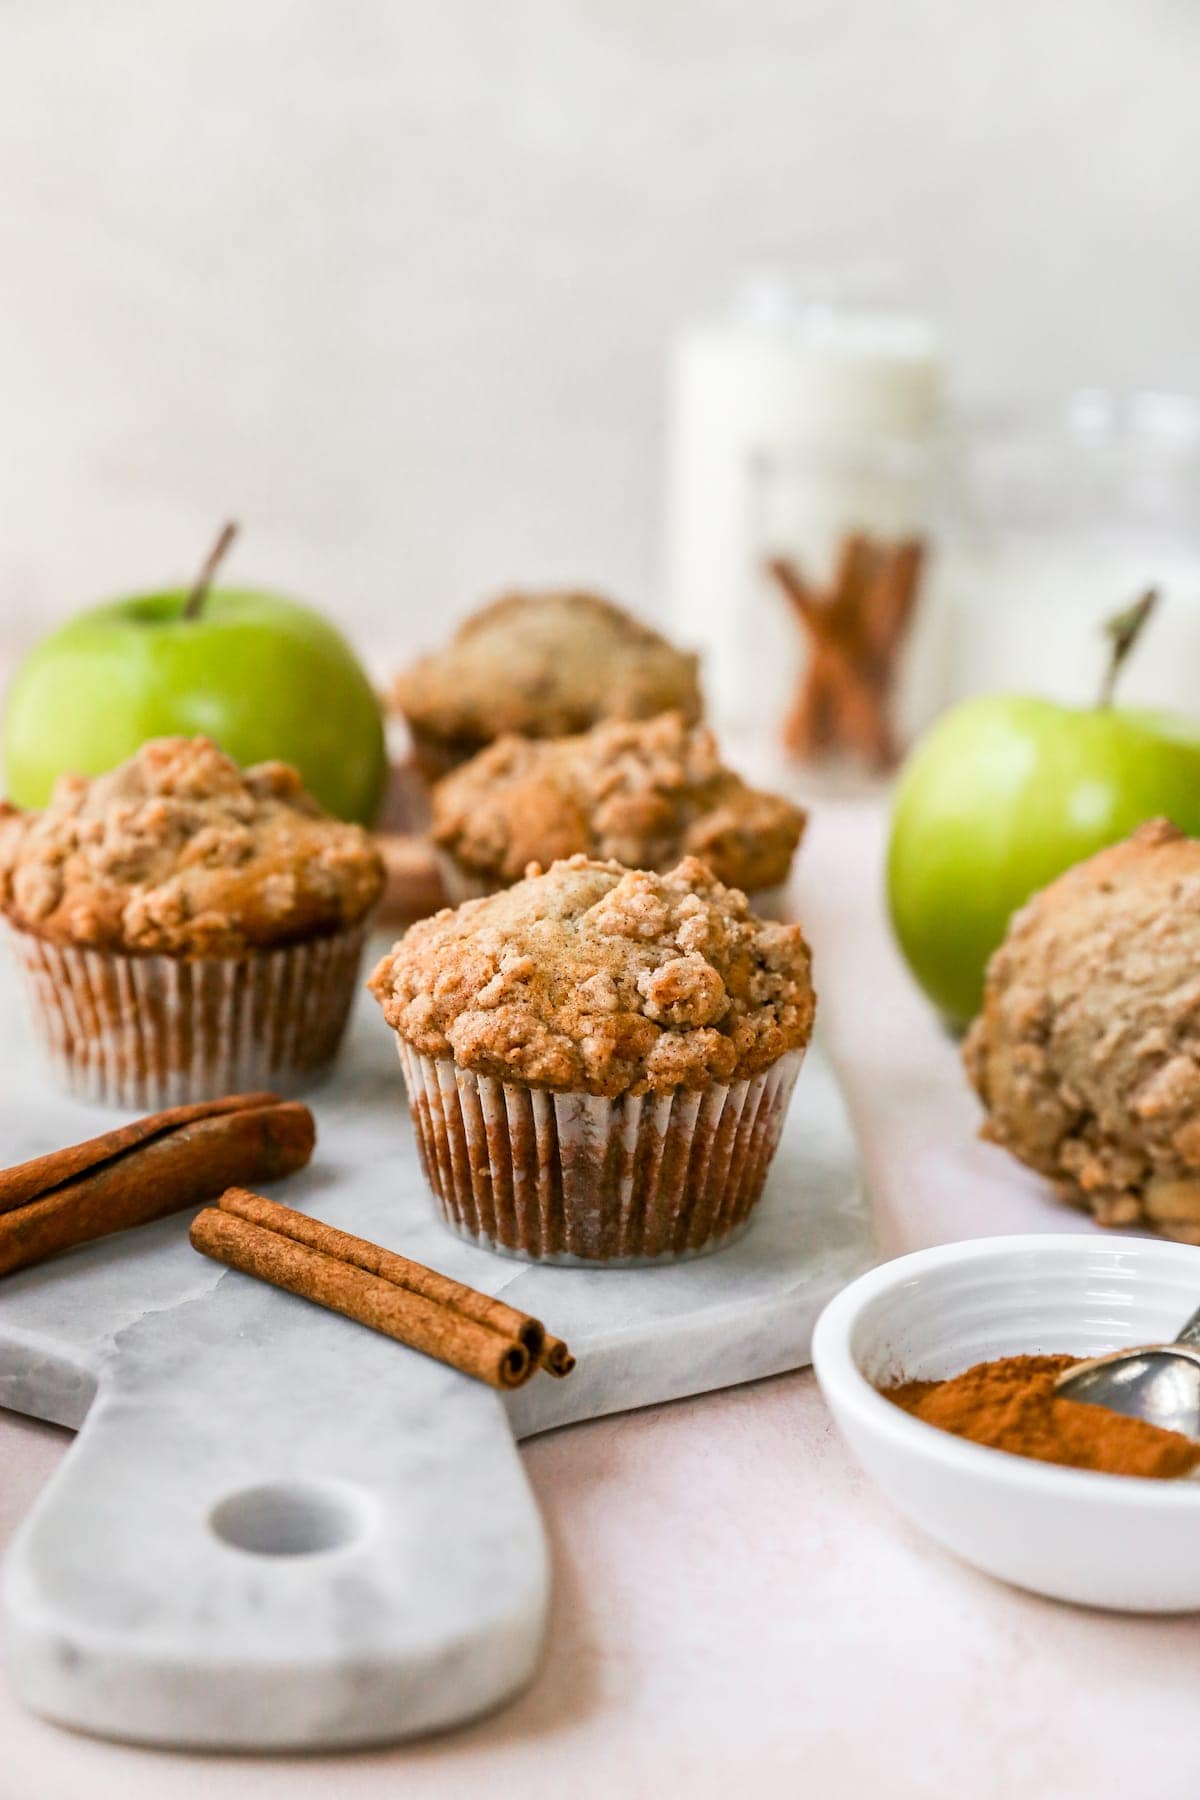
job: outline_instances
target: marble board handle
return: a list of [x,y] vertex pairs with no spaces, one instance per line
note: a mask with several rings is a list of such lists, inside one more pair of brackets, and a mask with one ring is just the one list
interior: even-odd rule
[[47,1717],[82,1730],[152,1744],[259,1750],[349,1746],[389,1741],[460,1721],[500,1702],[528,1681],[541,1644],[548,1587],[546,1543],[501,1401],[491,1390],[378,1335],[241,1277],[226,1276],[203,1301],[148,1315],[118,1336],[97,1376],[97,1394],[75,1443],[14,1541],[4,1570],[4,1620],[10,1676],[27,1705]]

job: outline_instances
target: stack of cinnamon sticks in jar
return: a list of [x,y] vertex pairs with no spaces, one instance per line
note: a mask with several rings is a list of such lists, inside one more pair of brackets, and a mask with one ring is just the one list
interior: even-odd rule
[[767,567],[795,611],[808,642],[808,654],[793,705],[783,725],[784,748],[799,759],[817,761],[840,754],[854,757],[875,769],[888,769],[900,755],[893,714],[900,656],[911,625],[924,558],[924,546],[918,538],[887,542],[857,531],[843,538],[828,591],[809,586],[796,566],[784,558],[773,559]]

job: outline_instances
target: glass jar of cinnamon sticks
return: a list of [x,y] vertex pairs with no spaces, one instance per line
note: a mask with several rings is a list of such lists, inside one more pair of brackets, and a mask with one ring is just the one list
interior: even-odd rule
[[926,437],[801,449],[758,458],[752,472],[750,535],[754,548],[747,613],[763,625],[758,641],[762,717],[769,720],[783,755],[793,766],[845,780],[883,775],[896,766],[909,742],[941,709],[946,701],[944,607],[939,589],[943,544],[952,531],[952,488],[943,447]]

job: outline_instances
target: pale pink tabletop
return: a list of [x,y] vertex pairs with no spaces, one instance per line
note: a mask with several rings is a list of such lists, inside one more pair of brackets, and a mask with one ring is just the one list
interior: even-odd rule
[[[553,1542],[555,1597],[543,1670],[529,1691],[497,1717],[433,1741],[352,1756],[265,1759],[163,1754],[77,1737],[30,1718],[0,1686],[0,1800],[231,1800],[275,1796],[365,1797],[614,1800],[666,1795],[909,1800],[1095,1800],[1118,1795],[1190,1796],[1200,1776],[1195,1710],[1200,1622],[1109,1616],[1036,1600],[963,1568],[902,1523],[861,1476],[834,1436],[811,1374],[807,1372],[556,1432],[530,1443],[523,1454]],[[887,939],[880,903],[882,821],[875,807],[825,807],[805,844],[797,897],[816,949],[824,1024],[849,1095],[887,1252],[989,1232],[1080,1228],[1000,1152],[974,1142],[975,1113],[952,1046],[906,978]],[[0,1412],[0,1537],[6,1540],[69,1444],[68,1433]]]

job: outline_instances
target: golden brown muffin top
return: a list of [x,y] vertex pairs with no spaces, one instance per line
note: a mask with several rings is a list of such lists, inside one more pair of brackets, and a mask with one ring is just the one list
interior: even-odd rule
[[754,789],[721,763],[714,737],[707,728],[689,725],[680,713],[667,713],[648,721],[604,723],[581,735],[547,741],[506,735],[438,784],[433,796],[434,840],[470,873],[504,886],[519,879],[530,862],[545,864],[577,854],[657,871],[669,870],[683,855],[696,854],[722,883],[753,890],[784,882],[806,819],[802,811],[783,798]]
[[983,1007],[964,1048],[969,1074],[987,1109],[986,1135],[1059,1184],[1066,1197],[1092,1208],[1105,1224],[1152,1223],[1170,1235],[1200,1242],[1200,844],[1161,819],[1076,866],[1036,896],[1013,918],[1006,938],[989,963]]
[[391,1027],[415,1050],[430,1057],[451,1056],[463,1069],[544,1088],[606,1095],[703,1087],[754,1076],[810,1039],[815,1006],[808,947],[799,926],[767,923],[751,914],[743,893],[723,886],[693,857],[663,876],[576,856],[503,891],[417,923],[378,965],[369,981]]
[[0,824],[0,906],[12,923],[58,943],[135,952],[229,956],[327,934],[364,919],[382,891],[383,873],[378,853],[362,828],[334,820],[303,790],[296,770],[276,761],[242,770],[208,738],[152,739],[122,766],[99,778],[61,777],[44,812],[8,810]]
[[423,657],[394,680],[393,701],[416,729],[459,746],[467,755],[508,731],[535,737],[554,737],[584,730],[603,719],[648,717],[673,707],[695,720],[702,712],[695,656],[679,650],[614,603],[588,592],[504,595],[466,619],[443,651]]

